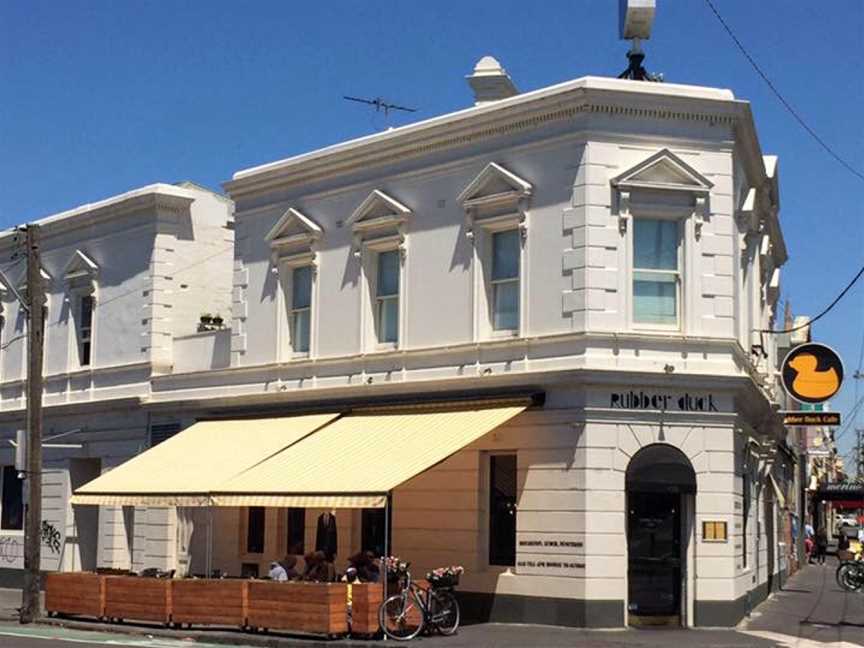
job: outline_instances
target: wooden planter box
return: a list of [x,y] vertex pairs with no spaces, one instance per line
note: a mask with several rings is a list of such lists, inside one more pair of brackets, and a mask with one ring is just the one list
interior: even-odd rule
[[176,623],[223,625],[241,627],[246,625],[248,593],[249,581],[228,579],[220,580],[192,579],[172,580],[172,621]]
[[104,617],[105,599],[105,592],[104,577],[94,573],[80,572],[69,572],[65,573],[50,573],[45,575],[45,606],[48,614],[65,614],[89,616],[99,618]]
[[347,585],[342,583],[304,583],[257,581],[249,581],[248,586],[248,606],[247,622],[250,627],[335,635],[347,633]]
[[383,587],[381,583],[364,583],[352,585],[352,600],[351,631],[352,635],[373,635],[379,631],[378,610],[383,600]]
[[128,619],[154,621],[166,624],[171,621],[171,590],[172,580],[139,577],[105,576],[105,616],[111,619]]

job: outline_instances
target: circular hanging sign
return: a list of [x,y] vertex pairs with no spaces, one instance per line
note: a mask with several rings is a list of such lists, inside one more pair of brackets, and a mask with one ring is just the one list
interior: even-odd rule
[[842,362],[838,354],[828,346],[817,343],[807,343],[792,349],[785,358],[781,368],[782,382],[787,393],[797,401],[810,404],[821,403],[829,399],[839,391],[844,375]]

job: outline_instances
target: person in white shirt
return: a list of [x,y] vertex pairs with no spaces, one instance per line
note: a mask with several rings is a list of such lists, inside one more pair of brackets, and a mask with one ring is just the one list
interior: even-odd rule
[[277,562],[273,561],[270,565],[269,578],[274,581],[287,581],[288,579],[286,571],[284,567]]

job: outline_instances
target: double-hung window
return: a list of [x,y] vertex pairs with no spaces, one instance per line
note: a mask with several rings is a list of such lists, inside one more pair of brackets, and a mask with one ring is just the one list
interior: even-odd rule
[[676,220],[637,218],[634,222],[633,245],[634,252],[633,293],[633,319],[636,324],[654,325],[666,327],[678,327],[680,322],[681,282],[680,255],[680,223]]
[[517,229],[502,231],[492,233],[491,306],[491,317],[493,331],[519,331],[520,291],[520,235]]
[[377,274],[375,303],[377,339],[380,344],[394,344],[398,343],[399,319],[399,288],[400,258],[398,249],[378,253],[377,260]]
[[308,353],[310,346],[312,284],[312,266],[293,267],[291,278],[291,307],[289,313],[289,321],[291,341],[291,347],[294,353]]
[[78,330],[79,365],[83,367],[91,365],[92,335],[93,309],[94,300],[92,295],[83,295],[79,299]]

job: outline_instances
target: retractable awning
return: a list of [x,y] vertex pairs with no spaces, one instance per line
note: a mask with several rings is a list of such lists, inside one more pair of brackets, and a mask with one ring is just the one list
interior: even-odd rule
[[206,506],[211,504],[210,494],[216,486],[298,442],[337,418],[340,414],[329,413],[313,415],[262,419],[240,419],[199,422],[77,489],[71,500],[73,504],[98,505],[184,506]]
[[347,508],[380,508],[386,505],[387,494],[397,486],[437,464],[522,412],[528,405],[514,405],[484,408],[477,404],[469,410],[388,412],[349,415],[333,422],[299,442],[219,485],[213,493],[213,503],[218,506],[322,507]]

